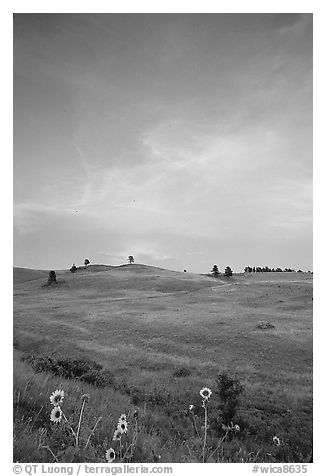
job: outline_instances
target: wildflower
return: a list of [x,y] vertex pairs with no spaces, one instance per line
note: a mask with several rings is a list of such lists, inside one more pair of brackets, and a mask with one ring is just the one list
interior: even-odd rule
[[126,414],[121,414],[121,416],[119,418],[119,422],[126,422],[127,419]]
[[238,431],[236,432],[240,431],[240,426],[236,424],[237,425],[233,425],[235,426],[233,427],[235,431]]
[[121,433],[119,429],[117,429],[114,431],[113,438],[112,437],[113,441],[115,441],[120,440],[121,436]]
[[192,405],[189,405],[189,410],[192,411],[194,410],[194,405],[190,404]]
[[137,408],[134,412],[133,416],[136,420],[138,417],[138,412]]
[[200,390],[200,394],[201,396],[204,400],[208,400],[210,397],[212,393],[211,389],[208,388],[208,387],[204,387]]
[[52,405],[57,406],[61,405],[63,403],[64,395],[64,391],[62,390],[55,390],[50,397],[50,401]]
[[118,422],[117,431],[118,429],[121,434],[127,433],[128,429],[128,425],[126,421],[120,421]]
[[281,444],[280,440],[277,436],[273,436],[273,443],[278,446]]
[[57,423],[61,421],[62,419],[62,411],[60,407],[59,406],[55,406],[51,412],[50,416],[50,420]]
[[81,397],[82,402],[88,403],[90,399],[90,396],[87,394],[83,394]]
[[113,461],[114,461],[116,455],[114,450],[115,449],[111,448],[107,450],[105,456],[109,464],[110,463]]

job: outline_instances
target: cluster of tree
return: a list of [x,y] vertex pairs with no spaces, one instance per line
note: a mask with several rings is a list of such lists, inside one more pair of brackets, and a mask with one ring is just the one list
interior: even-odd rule
[[[211,271],[214,276],[215,277],[216,277],[221,274],[219,270],[219,269],[215,263]],[[225,276],[229,277],[233,275],[233,271],[232,270],[228,265],[225,269],[224,276]]]
[[[257,266],[259,267],[253,267],[247,266],[243,269],[246,273],[265,272],[295,272],[295,270],[290,268],[284,268],[284,270],[278,267],[276,268],[272,268],[272,269],[267,266],[263,267]],[[298,272],[302,272],[302,270],[298,270]]]
[[[74,262],[72,266],[70,269],[71,272],[74,273],[78,270],[76,269],[80,269],[78,267],[77,268]],[[86,267],[90,264],[90,260],[86,258],[84,261],[84,266]]]

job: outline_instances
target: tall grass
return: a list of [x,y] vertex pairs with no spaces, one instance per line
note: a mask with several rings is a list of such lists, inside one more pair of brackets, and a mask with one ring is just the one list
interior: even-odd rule
[[[170,396],[163,395],[163,404],[156,400],[148,401],[140,393],[136,406],[132,394],[111,386],[99,387],[81,380],[69,379],[46,372],[36,373],[30,363],[21,361],[16,355],[14,370],[14,461],[25,462],[99,462],[118,461],[141,462],[247,462],[306,461],[310,459],[311,443],[309,436],[296,439],[297,448],[295,452],[290,424],[286,435],[278,425],[265,426],[256,418],[249,422],[242,406],[237,409],[236,420],[224,423],[221,412],[222,404],[219,394],[219,385],[194,392],[191,400],[179,390]],[[64,391],[64,399],[55,402],[53,398],[55,389]],[[51,413],[56,406],[61,409],[56,418],[50,419]],[[125,420],[126,428],[121,427],[121,420]]]

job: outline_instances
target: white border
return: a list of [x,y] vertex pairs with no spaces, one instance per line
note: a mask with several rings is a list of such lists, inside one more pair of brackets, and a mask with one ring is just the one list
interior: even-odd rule
[[[324,193],[326,177],[324,163],[326,159],[325,150],[325,120],[324,120],[326,76],[325,71],[325,52],[326,38],[325,7],[322,1],[232,1],[225,2],[213,1],[142,1],[138,0],[118,2],[92,0],[92,2],[59,0],[55,2],[46,1],[22,1],[2,2],[0,19],[1,43],[1,56],[4,60],[1,77],[2,109],[2,135],[5,145],[2,149],[1,172],[1,184],[2,264],[0,275],[1,302],[2,332],[1,359],[3,364],[1,401],[2,415],[5,427],[1,433],[1,440],[2,459],[11,466],[7,474],[12,473],[12,413],[8,411],[12,404],[12,254],[13,247],[12,220],[12,158],[13,154],[12,137],[12,12],[31,13],[35,12],[90,13],[150,13],[274,13],[297,12],[314,14],[314,274],[315,278],[314,291],[314,464],[309,466],[308,474],[323,474],[321,465],[324,453],[325,403],[325,371],[322,364],[325,360],[324,343],[326,317],[322,307],[322,294],[325,290],[323,276],[326,267],[324,249],[326,245],[325,226],[325,206],[326,202]],[[251,473],[251,466],[231,464],[218,467],[209,464],[204,471],[208,474],[217,470],[225,474],[233,474],[236,466],[238,475]],[[195,465],[187,466],[187,472],[195,474],[199,468]],[[172,465],[179,467],[173,474],[179,474],[180,465]]]

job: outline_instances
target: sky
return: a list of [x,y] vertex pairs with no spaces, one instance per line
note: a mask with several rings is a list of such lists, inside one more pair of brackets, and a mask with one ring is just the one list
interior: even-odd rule
[[14,265],[39,269],[61,269],[80,264],[87,258],[93,263],[124,264],[130,254],[140,263],[178,270],[207,273],[215,263],[222,271],[227,266],[238,272],[248,265],[312,270],[312,14],[16,14],[14,21]]

